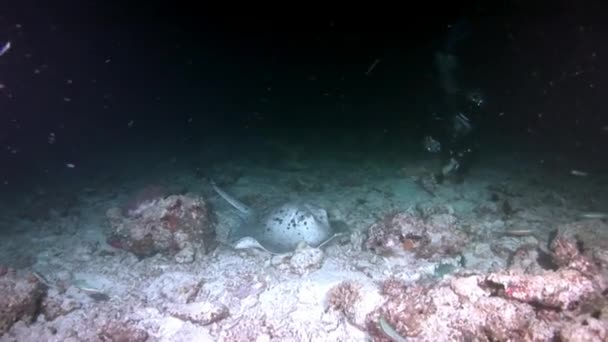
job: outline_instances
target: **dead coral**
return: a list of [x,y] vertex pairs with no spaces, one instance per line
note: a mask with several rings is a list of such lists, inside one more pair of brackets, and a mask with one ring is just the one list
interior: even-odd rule
[[449,214],[432,215],[425,220],[420,219],[414,215],[406,212],[388,214],[381,220],[370,226],[368,230],[368,238],[364,244],[367,248],[378,254],[391,255],[402,255],[406,253],[411,253],[420,258],[433,259],[457,255],[467,243],[466,235],[455,227],[456,218]]
[[130,323],[126,322],[114,321],[110,321],[98,330],[98,336],[101,341],[108,342],[144,342],[148,340],[149,336],[147,332],[136,327]]
[[[366,323],[367,331],[375,341],[393,341],[387,335],[382,323],[389,326],[403,339],[416,338],[423,340],[459,340],[492,341],[523,340],[535,318],[535,308],[528,304],[493,296],[490,291],[479,286],[483,280],[483,276],[469,276],[462,278],[455,278],[449,283],[445,282],[428,286],[414,285],[399,293],[396,291],[399,287],[396,282],[391,282],[387,293],[397,294],[388,297],[384,305],[367,315]],[[552,331],[546,335],[553,335]]]
[[73,311],[82,307],[82,304],[74,299],[64,295],[59,292],[54,288],[50,288],[47,292],[46,296],[42,299],[40,308],[41,312],[44,316],[47,321],[52,321],[61,316],[63,316]]
[[381,294],[387,296],[396,297],[394,296],[399,296],[406,290],[407,286],[405,281],[392,277],[385,280],[381,283]]
[[361,294],[360,292],[361,286],[355,282],[349,281],[344,281],[329,290],[327,294],[327,303],[328,309],[341,312],[348,318],[352,318],[354,315],[354,306],[361,298]]
[[183,321],[188,321],[200,325],[208,325],[222,320],[230,315],[228,307],[218,302],[205,301],[201,302],[197,302],[184,304],[169,304],[166,311],[171,315]]
[[555,310],[567,310],[572,311],[597,299],[606,288],[606,281],[602,276],[598,266],[588,257],[582,254],[580,244],[573,238],[568,238],[562,234],[558,234],[552,241],[550,245],[553,262],[560,268],[554,271],[538,272],[534,275],[510,271],[491,274],[486,279],[486,283],[499,289],[499,295],[509,299],[513,299]]
[[508,270],[529,274],[539,274],[548,269],[552,270],[556,270],[557,268],[550,256],[545,253],[534,244],[523,244],[510,254],[507,261]]
[[130,211],[128,216],[124,216],[119,208],[113,208],[107,211],[109,226],[107,231],[108,243],[114,247],[126,250],[141,258],[147,257],[159,253],[174,255],[187,248],[191,248],[194,244],[204,253],[208,253],[215,244],[215,217],[203,198],[184,195],[173,195],[154,201],[144,203],[134,210]]
[[582,254],[583,250],[583,243],[575,237],[569,238],[562,234],[558,234],[551,242],[550,246],[553,257],[556,264],[561,267],[565,267],[576,270],[588,277],[592,277],[599,273],[599,269],[592,259]]
[[478,328],[479,335],[485,335],[490,341],[509,341],[522,340],[529,329],[530,322],[532,322],[535,317],[534,307],[515,302],[508,302],[496,297],[486,297],[476,302],[473,307],[479,317],[484,317]]
[[39,311],[40,300],[44,292],[45,286],[32,274],[20,274],[13,269],[8,269],[0,277],[0,335],[8,331],[15,322],[21,320],[27,323],[31,322],[36,316]]
[[608,289],[598,266],[588,257],[583,254],[584,249],[574,239],[558,236],[551,245],[551,256],[559,267],[555,270],[547,270],[534,266],[534,262],[522,262],[526,257],[537,258],[534,248],[522,249],[517,266],[510,270],[486,275],[472,275],[452,278],[449,283],[445,282],[429,285],[407,285],[396,279],[389,279],[382,284],[381,293],[387,298],[385,303],[367,315],[365,328],[375,341],[390,341],[391,337],[387,336],[386,326],[403,339],[415,337],[421,340],[476,340],[481,341],[558,340],[582,340],[587,341],[606,340]]
[[[554,246],[553,249],[557,248],[560,243],[557,238],[564,238],[575,243],[572,252],[586,256],[590,260],[599,267],[608,270],[608,236],[608,222],[596,220],[584,220],[565,224],[557,227],[557,236],[551,241]],[[566,254],[563,252],[558,252],[556,249],[556,254]]]
[[311,272],[320,268],[322,265],[325,255],[322,249],[318,248],[314,248],[305,244],[301,243],[294,252],[293,255],[289,260],[290,270],[295,273],[301,275]]
[[[428,317],[435,313],[437,309],[433,302],[431,297],[427,295],[430,288],[420,286],[407,288],[396,296],[390,297],[384,305],[367,315],[366,324],[368,331],[372,336],[382,338],[378,341],[390,341],[390,339],[381,339],[386,336],[384,330],[381,325],[381,320],[385,321],[399,336],[416,336],[422,333],[425,328],[425,322]],[[396,283],[390,283],[389,285],[396,285]],[[390,287],[388,291],[393,292]]]
[[560,331],[559,338],[563,341],[608,341],[608,325],[605,320],[603,321],[590,317],[588,317],[566,324]]

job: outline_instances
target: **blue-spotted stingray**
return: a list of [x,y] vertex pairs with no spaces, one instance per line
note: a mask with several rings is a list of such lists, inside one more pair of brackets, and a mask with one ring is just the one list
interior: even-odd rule
[[312,247],[320,247],[339,235],[331,226],[326,210],[313,204],[301,201],[291,201],[263,210],[254,210],[226,193],[213,182],[211,183],[215,191],[219,195],[237,210],[242,219],[242,224],[233,231],[231,235],[232,246],[237,249],[250,248],[260,248],[274,254],[281,254],[293,251],[303,242]]

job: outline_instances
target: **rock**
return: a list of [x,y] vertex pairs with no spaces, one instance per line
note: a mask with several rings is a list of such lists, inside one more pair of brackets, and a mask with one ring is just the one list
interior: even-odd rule
[[149,336],[147,332],[132,325],[126,322],[112,321],[104,325],[98,332],[98,336],[101,341],[108,342],[144,342],[148,340]]
[[574,237],[570,238],[563,235],[557,235],[551,242],[550,247],[554,261],[559,267],[566,267],[580,271],[584,275],[592,277],[600,272],[597,266],[590,257],[583,255],[579,249],[579,243]]
[[229,316],[229,311],[226,306],[218,303],[208,302],[199,302],[184,304],[175,304],[168,306],[167,311],[170,315],[182,320],[191,322],[195,324],[206,325],[219,321]]
[[373,224],[368,230],[368,238],[366,242],[366,247],[376,253],[384,255],[396,255],[413,254],[417,257],[434,260],[458,255],[466,245],[467,240],[465,234],[455,227],[456,219],[453,215],[447,214],[432,215],[424,221],[407,212],[402,212],[388,215],[382,220]]
[[49,289],[47,294],[42,301],[41,306],[41,311],[45,317],[46,321],[53,321],[58,317],[63,316],[81,307],[82,305],[74,299],[61,294],[55,289]]
[[179,251],[174,257],[176,262],[182,264],[186,264],[194,262],[196,253],[196,249],[194,247],[191,243],[187,243],[184,248]]
[[4,275],[0,276],[0,335],[8,331],[14,323],[20,320],[29,323],[35,318],[38,311],[40,300],[44,292],[45,286],[32,274],[26,274],[20,275],[15,272],[7,271]]
[[[182,195],[173,195],[168,197],[149,202],[145,202],[125,216],[119,208],[111,208],[106,214],[109,225],[106,233],[108,244],[114,247],[126,250],[141,258],[147,257],[160,253],[174,255],[178,253],[192,245],[200,246],[200,250],[204,253],[210,252],[216,246],[215,217],[202,197]],[[186,251],[180,260],[188,260],[187,255],[192,251]]]
[[560,330],[560,340],[565,341],[579,341],[583,342],[606,341],[608,340],[608,326],[605,320],[601,321],[591,317],[580,319],[575,322],[568,323],[564,328]]
[[193,301],[193,300],[198,294],[203,284],[203,279],[193,274],[181,272],[167,272],[153,280],[147,288],[143,292],[146,296],[146,301],[160,305],[167,303],[185,304]]
[[582,304],[592,299],[596,295],[598,290],[592,280],[584,276],[579,271],[568,269],[561,269],[557,271],[547,271],[539,275],[529,275],[511,272],[502,272],[490,274],[486,278],[486,282],[492,285],[502,287],[500,292],[503,297],[549,308],[563,310],[574,310]]
[[291,271],[297,274],[301,275],[306,273],[320,268],[322,264],[324,256],[324,252],[319,248],[314,248],[306,245],[298,247],[294,253],[292,257],[290,258],[289,263]]
[[602,310],[602,288],[578,271],[567,267],[552,271],[546,271],[540,275],[531,275],[516,271],[460,276],[456,276],[448,281],[423,285],[409,285],[397,279],[390,278],[382,283],[381,294],[386,298],[381,304],[367,315],[365,323],[366,330],[374,341],[389,341],[386,334],[387,330],[398,340],[500,341],[541,341],[558,339],[566,341],[603,341],[607,339],[606,316]]

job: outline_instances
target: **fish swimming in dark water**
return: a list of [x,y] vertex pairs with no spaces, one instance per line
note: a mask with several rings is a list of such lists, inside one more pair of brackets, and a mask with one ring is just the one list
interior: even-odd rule
[[7,41],[0,49],[0,56],[3,56],[5,54],[10,50],[11,46],[11,42],[9,41]]

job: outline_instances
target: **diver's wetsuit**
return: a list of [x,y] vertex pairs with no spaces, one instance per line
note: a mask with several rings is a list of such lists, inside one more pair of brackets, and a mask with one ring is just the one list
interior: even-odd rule
[[[451,126],[444,151],[444,159],[448,159],[442,164],[451,163],[456,163],[453,169],[446,173],[453,174],[460,178],[468,171],[477,156],[479,137],[479,128],[482,112],[482,103],[478,102],[483,100],[471,99],[468,97],[477,95],[468,95],[463,99],[451,116]],[[447,176],[443,168],[444,176]]]
[[469,169],[477,156],[479,140],[479,126],[482,119],[482,114],[483,104],[477,94],[467,95],[459,95],[459,97],[454,96],[451,103],[444,103],[441,109],[432,113],[432,116],[429,129],[430,137],[438,143],[437,149],[430,152],[439,152],[441,159],[441,169],[436,175],[437,180],[441,183],[446,176],[456,180],[461,180],[464,175]]
[[[447,177],[460,181],[464,175],[469,169],[476,156],[478,148],[479,126],[482,117],[483,99],[480,93],[461,89],[455,78],[455,73],[457,66],[457,60],[453,52],[455,44],[452,37],[448,37],[445,47],[435,54],[435,60],[440,82],[444,95],[440,108],[434,111],[431,118],[430,137],[438,143],[435,152],[441,152],[442,169],[436,173],[436,180],[441,183]],[[431,150],[428,145],[427,149]]]

